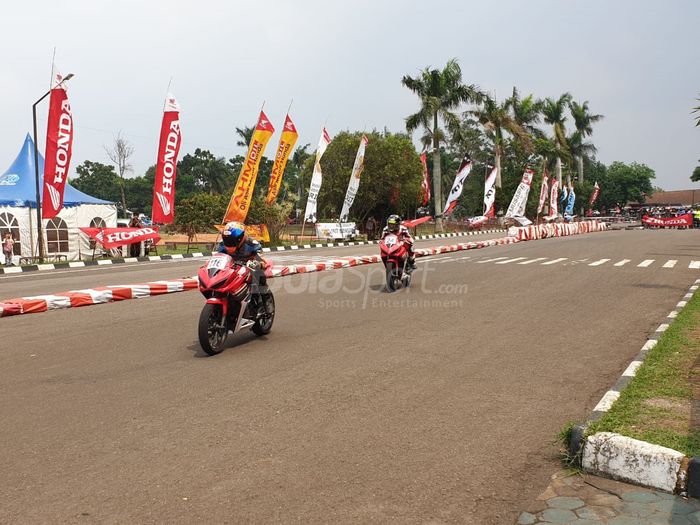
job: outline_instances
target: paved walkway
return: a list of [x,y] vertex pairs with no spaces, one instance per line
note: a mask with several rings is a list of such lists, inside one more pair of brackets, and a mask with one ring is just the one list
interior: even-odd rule
[[562,471],[552,476],[551,486],[519,515],[517,525],[550,524],[594,525],[598,524],[621,525],[657,525],[661,524],[682,525],[700,524],[700,500],[688,499],[590,475]]

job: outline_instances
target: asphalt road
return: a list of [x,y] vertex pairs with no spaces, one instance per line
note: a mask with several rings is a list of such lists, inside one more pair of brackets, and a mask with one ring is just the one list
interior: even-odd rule
[[[584,419],[700,272],[691,261],[700,260],[700,232],[694,231],[621,231],[524,243],[438,257],[420,263],[411,288],[391,295],[383,292],[383,274],[377,265],[273,280],[279,312],[272,333],[261,339],[245,333],[231,338],[229,349],[212,359],[201,356],[196,339],[196,322],[203,300],[196,292],[1,319],[0,438],[0,523],[512,523],[523,506],[540,494],[559,465],[552,439],[567,421]],[[108,283],[103,278],[118,275],[123,283],[191,274],[195,266],[169,265],[115,270],[120,273],[70,274],[0,281],[0,296],[17,284],[47,293]],[[372,253],[372,248],[356,247],[354,253]]]

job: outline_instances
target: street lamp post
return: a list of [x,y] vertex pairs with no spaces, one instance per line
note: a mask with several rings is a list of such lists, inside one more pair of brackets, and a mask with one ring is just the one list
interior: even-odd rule
[[[32,105],[33,117],[34,153],[35,169],[36,207],[37,229],[37,240],[38,244],[40,261],[43,262],[45,255],[43,237],[43,232],[41,222],[41,207],[40,200],[41,200],[38,157],[37,132],[37,126],[36,109],[37,105],[51,93],[50,89]],[[73,77],[74,75],[71,73],[61,80],[56,87],[57,87]]]

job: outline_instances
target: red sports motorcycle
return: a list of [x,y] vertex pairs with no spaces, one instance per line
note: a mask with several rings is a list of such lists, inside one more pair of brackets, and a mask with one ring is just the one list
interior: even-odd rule
[[264,335],[270,332],[274,320],[275,310],[274,296],[271,291],[258,292],[254,283],[255,279],[252,273],[259,261],[251,261],[246,265],[235,262],[227,254],[216,254],[198,271],[199,289],[206,299],[206,303],[200,315],[198,328],[199,342],[205,352],[210,355],[218,354],[223,350],[229,331],[235,333],[249,327],[256,335]]
[[386,270],[387,291],[393,292],[402,287],[407,287],[410,285],[412,269],[408,262],[408,244],[397,235],[393,234],[389,234],[379,241],[380,251],[380,255]]

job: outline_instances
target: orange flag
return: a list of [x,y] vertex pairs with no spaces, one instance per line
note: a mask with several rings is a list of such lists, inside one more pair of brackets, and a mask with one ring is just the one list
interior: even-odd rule
[[260,163],[266,146],[274,132],[274,128],[262,110],[257,125],[251,139],[247,155],[230,201],[225,214],[223,222],[236,221],[244,222],[248,214],[253,196],[253,192]]
[[268,205],[276,201],[281,185],[282,179],[287,162],[299,135],[298,134],[294,124],[288,114],[285,119],[284,127],[280,139],[271,173],[268,193],[266,201]]

